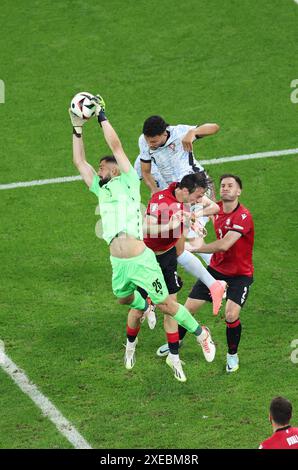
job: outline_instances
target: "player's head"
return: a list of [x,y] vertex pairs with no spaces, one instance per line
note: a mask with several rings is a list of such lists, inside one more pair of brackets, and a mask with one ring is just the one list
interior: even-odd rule
[[120,173],[119,167],[116,160],[114,156],[105,156],[100,159],[98,174],[100,178],[100,186],[101,186],[107,183],[114,177],[119,175]]
[[220,196],[222,201],[227,202],[232,202],[236,200],[237,200],[241,193],[242,187],[242,183],[241,179],[237,176],[232,174],[225,174],[220,177]]
[[292,405],[290,401],[283,397],[279,396],[272,399],[270,406],[269,415],[269,419],[272,424],[280,427],[288,425],[291,419],[292,415]]
[[143,133],[146,141],[149,147],[153,150],[159,147],[164,145],[168,137],[167,130],[168,125],[161,116],[154,115],[146,119],[143,126]]
[[178,185],[178,187],[181,191],[181,197],[185,203],[198,203],[204,195],[207,189],[209,188],[211,181],[203,172],[198,172],[200,173],[195,173],[184,176],[181,181]]

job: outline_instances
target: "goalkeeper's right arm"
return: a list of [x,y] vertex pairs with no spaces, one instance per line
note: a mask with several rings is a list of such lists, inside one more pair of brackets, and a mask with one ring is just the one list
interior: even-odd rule
[[71,121],[73,128],[73,162],[76,167],[81,175],[84,181],[89,188],[92,184],[93,178],[96,173],[92,166],[86,160],[82,134],[82,128],[85,121],[72,113],[71,109],[69,109],[69,113]]

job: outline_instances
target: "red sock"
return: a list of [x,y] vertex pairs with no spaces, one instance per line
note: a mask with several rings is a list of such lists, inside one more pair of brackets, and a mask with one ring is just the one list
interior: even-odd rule
[[134,342],[139,332],[140,329],[139,325],[137,328],[132,328],[128,326],[128,323],[126,327],[127,338],[129,342]]
[[178,354],[179,346],[179,333],[178,331],[174,333],[166,333],[169,349],[171,354]]

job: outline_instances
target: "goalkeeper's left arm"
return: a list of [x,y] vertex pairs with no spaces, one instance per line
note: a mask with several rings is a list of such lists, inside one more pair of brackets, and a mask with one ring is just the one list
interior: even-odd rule
[[120,170],[123,174],[129,172],[131,168],[131,164],[123,149],[121,142],[116,132],[107,118],[105,114],[105,105],[104,101],[100,95],[93,98],[96,107],[95,112],[99,123],[102,128],[104,135],[105,139],[113,154],[116,160]]

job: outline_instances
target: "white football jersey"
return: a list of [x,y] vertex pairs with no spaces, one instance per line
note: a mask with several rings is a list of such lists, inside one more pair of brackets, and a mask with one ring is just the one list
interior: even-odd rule
[[140,151],[139,158],[144,161],[151,161],[155,163],[162,177],[167,184],[181,180],[184,176],[195,172],[193,166],[197,167],[201,171],[205,170],[194,157],[193,160],[193,164],[190,160],[190,154],[182,148],[182,140],[185,134],[191,129],[194,129],[198,126],[180,125],[168,126],[167,130],[169,134],[169,138],[163,146],[154,150],[150,149],[143,134],[139,137],[139,147]]
[[[155,163],[152,161],[151,169],[151,173],[159,189],[160,190],[165,189],[169,186],[168,185],[162,177]],[[141,170],[141,166],[140,157],[139,155],[135,161],[134,166],[134,167],[137,172],[140,179],[142,179],[143,178]]]

